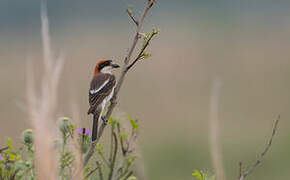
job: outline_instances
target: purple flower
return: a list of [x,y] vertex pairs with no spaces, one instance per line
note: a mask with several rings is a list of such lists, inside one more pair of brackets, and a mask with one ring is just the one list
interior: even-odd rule
[[75,131],[79,134],[82,135],[83,133],[84,130],[84,134],[87,136],[92,134],[92,131],[89,129],[83,128],[79,128]]
[[3,157],[0,153],[0,161],[3,160]]

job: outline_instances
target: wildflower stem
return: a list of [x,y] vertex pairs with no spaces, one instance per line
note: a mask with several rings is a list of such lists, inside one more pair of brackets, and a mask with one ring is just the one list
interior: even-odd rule
[[117,136],[115,132],[113,132],[114,142],[114,151],[111,164],[110,169],[109,177],[108,180],[111,180],[112,179],[114,174],[115,174],[115,168],[114,170],[117,155],[118,147],[118,143]]
[[121,130],[119,125],[118,124],[117,128],[119,136],[121,146],[122,154],[125,155],[126,151],[124,144],[124,141],[122,137],[121,136]]
[[96,168],[92,170],[85,176],[84,180],[88,179],[99,167],[96,167]]
[[110,138],[111,136],[110,141],[110,153],[109,158],[110,164],[112,162],[113,152],[113,143],[114,139],[113,141],[114,126],[112,125],[111,130],[111,134]]
[[100,152],[98,152],[105,164],[109,167],[110,167],[110,164],[106,159],[103,153],[99,151]]
[[126,176],[124,179],[127,180],[131,175],[132,177],[133,171],[130,171]]

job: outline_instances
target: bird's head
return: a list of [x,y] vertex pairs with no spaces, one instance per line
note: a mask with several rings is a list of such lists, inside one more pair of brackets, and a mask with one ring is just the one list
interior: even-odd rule
[[96,75],[100,73],[111,73],[112,69],[121,67],[117,64],[115,64],[111,61],[113,60],[107,59],[101,59],[103,60],[99,60],[96,64],[94,75]]

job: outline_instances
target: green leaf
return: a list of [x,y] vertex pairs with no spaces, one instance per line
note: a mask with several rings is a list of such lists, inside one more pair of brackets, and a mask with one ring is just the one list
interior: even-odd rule
[[151,56],[152,55],[144,51],[141,55],[142,58],[147,58]]
[[139,129],[139,125],[138,124],[136,121],[137,120],[131,119],[130,121],[133,128],[134,129],[136,130]]
[[137,180],[137,177],[133,176],[131,176],[126,180]]
[[18,155],[14,154],[11,153],[9,156],[9,160],[16,161],[20,160],[22,158]]
[[216,178],[214,176],[210,176],[207,174],[201,171],[195,170],[194,171],[192,174],[192,177],[193,175],[196,179],[201,180],[213,180]]
[[96,146],[96,150],[97,150],[99,154],[104,154],[103,148],[104,149],[102,145],[99,143],[97,143]]
[[127,9],[130,10],[132,10],[134,6],[132,5],[134,4],[128,4],[128,5]]
[[76,127],[72,124],[70,124],[69,128],[72,133],[75,131]]
[[144,40],[147,40],[151,35],[151,33],[150,32],[146,32],[144,33],[140,33],[138,34],[142,36]]
[[160,33],[160,29],[153,28],[152,31],[152,35],[158,35],[156,34]]
[[9,137],[7,137],[7,145],[11,151],[13,148],[13,143],[11,138]]
[[113,128],[114,126],[119,124],[118,120],[116,120],[118,119],[113,116],[111,116],[108,121],[109,125],[110,123]]
[[199,170],[194,170],[193,174],[192,172],[192,176],[193,176],[199,180],[203,180],[203,176],[202,176],[201,172],[197,171]]
[[121,133],[120,136],[123,140],[124,139],[128,137],[128,135],[125,131],[124,133]]

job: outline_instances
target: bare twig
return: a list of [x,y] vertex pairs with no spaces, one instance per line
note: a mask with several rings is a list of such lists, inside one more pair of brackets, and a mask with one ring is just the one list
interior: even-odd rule
[[273,127],[272,134],[266,147],[263,152],[262,152],[257,160],[247,171],[243,172],[239,179],[239,180],[243,180],[256,169],[258,165],[260,165],[263,158],[269,150],[272,144],[273,139],[276,133],[278,125],[280,119],[280,115],[279,115],[275,122]]
[[98,132],[99,132],[97,138],[94,142],[91,142],[89,149],[84,158],[84,166],[86,165],[93,154],[96,145],[103,133],[105,127],[106,127],[108,120],[110,117],[117,103],[117,97],[120,89],[123,83],[125,76],[128,71],[128,65],[131,59],[131,57],[136,47],[138,41],[140,37],[140,32],[145,18],[147,14],[151,7],[155,4],[155,0],[147,0],[146,6],[144,10],[142,15],[138,21],[138,25],[135,26],[137,26],[136,31],[131,47],[128,52],[127,56],[125,57],[121,72],[121,74],[118,80],[116,87],[115,87],[113,96],[111,100],[110,99],[110,104],[108,108],[107,112],[101,125]]
[[137,27],[139,23],[138,22],[134,17],[131,10],[127,9],[126,11],[129,16],[136,25]]

